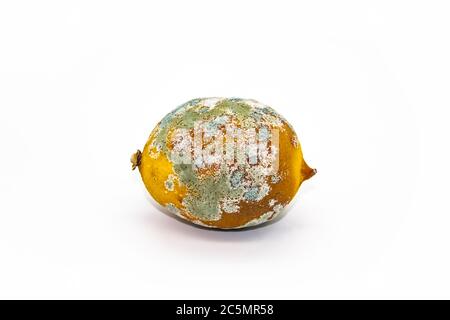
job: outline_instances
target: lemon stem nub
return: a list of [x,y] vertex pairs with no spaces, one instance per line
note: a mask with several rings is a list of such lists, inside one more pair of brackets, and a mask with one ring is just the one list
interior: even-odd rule
[[137,150],[136,153],[135,153],[132,155],[130,160],[132,164],[132,170],[134,170],[139,166],[141,162],[142,154],[140,150]]
[[304,161],[304,166],[302,167],[302,171],[303,179],[306,180],[307,180],[314,176],[317,172],[317,171],[318,170],[310,168]]

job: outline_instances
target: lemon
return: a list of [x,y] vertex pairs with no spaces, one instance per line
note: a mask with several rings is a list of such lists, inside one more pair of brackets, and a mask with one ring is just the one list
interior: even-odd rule
[[277,217],[294,197],[303,181],[313,176],[317,172],[308,166],[304,160],[300,144],[295,132],[288,122],[273,109],[254,100],[235,98],[200,98],[186,102],[164,117],[152,132],[145,145],[142,152],[138,151],[131,158],[133,169],[137,167],[147,190],[158,203],[174,214],[193,223],[207,227],[225,229],[244,228],[267,222]]

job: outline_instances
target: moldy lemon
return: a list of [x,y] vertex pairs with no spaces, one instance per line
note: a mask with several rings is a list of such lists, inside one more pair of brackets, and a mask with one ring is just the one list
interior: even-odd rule
[[254,100],[231,98],[203,98],[189,101],[168,114],[154,129],[142,151],[137,151],[131,158],[133,169],[138,168],[148,191],[157,202],[174,214],[193,223],[207,227],[225,229],[242,228],[257,225],[275,219],[294,197],[303,181],[313,176],[316,171],[308,166],[304,160],[300,144],[296,134],[288,122],[271,108]]

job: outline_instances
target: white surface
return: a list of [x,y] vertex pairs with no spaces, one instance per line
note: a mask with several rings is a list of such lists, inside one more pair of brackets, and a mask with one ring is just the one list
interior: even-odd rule
[[[119,2],[111,1],[3,1],[0,10],[0,298],[414,298],[450,298],[450,211],[448,191],[450,153],[449,148],[450,26],[448,2],[421,1],[328,2],[200,1]],[[214,232],[195,228],[162,214],[149,204],[138,173],[130,171],[129,155],[143,145],[152,128],[170,110],[193,97],[236,96],[256,99],[273,106],[293,124],[300,138],[307,161],[320,171],[316,177],[305,183],[292,210],[279,223],[246,232]]]

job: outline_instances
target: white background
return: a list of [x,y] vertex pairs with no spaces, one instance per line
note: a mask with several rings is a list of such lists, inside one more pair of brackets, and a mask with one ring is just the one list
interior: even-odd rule
[[[2,1],[0,12],[0,298],[343,298],[450,298],[450,242],[449,169],[450,7],[447,1],[190,1]],[[291,210],[280,221],[266,227],[242,232],[217,232],[192,227],[161,213],[149,202],[138,172],[130,170],[129,155],[143,146],[151,130],[166,113],[191,98],[212,96],[253,98],[274,107],[292,123],[300,137],[306,160],[320,172],[303,186]]]

